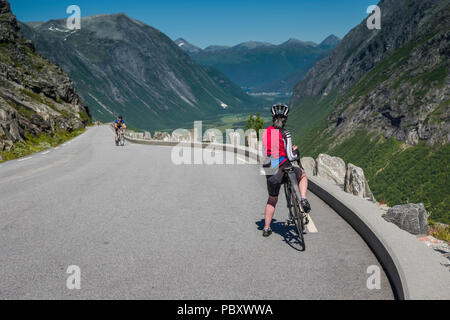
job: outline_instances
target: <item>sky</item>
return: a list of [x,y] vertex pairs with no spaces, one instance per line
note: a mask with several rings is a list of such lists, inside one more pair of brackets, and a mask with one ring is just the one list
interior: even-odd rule
[[367,17],[366,9],[371,5],[377,4],[379,0],[125,0],[10,0],[13,12],[21,22],[42,21],[65,18],[69,16],[66,12],[67,7],[74,4],[80,6],[82,17],[99,14],[112,14],[122,12],[133,18],[144,22],[160,30],[174,40],[180,37],[202,48],[211,45],[234,45],[248,41],[261,41],[279,44],[291,38],[319,43],[332,33],[342,38],[354,27]]

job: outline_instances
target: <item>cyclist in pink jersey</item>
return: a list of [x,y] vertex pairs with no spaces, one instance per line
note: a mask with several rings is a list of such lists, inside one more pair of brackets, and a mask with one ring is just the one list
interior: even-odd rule
[[[278,104],[273,106],[271,110],[273,118],[273,125],[264,132],[263,137],[264,154],[267,160],[267,166],[271,168],[274,174],[266,175],[269,197],[265,211],[265,225],[263,233],[264,238],[272,235],[271,224],[277,203],[281,186],[285,181],[284,168],[292,166],[292,162],[298,161],[299,157],[298,147],[293,145],[291,134],[284,128],[288,119],[289,107],[283,104]],[[299,184],[301,196],[301,203],[304,209],[308,214],[311,210],[311,206],[306,198],[308,185],[308,179],[303,168],[293,167]]]

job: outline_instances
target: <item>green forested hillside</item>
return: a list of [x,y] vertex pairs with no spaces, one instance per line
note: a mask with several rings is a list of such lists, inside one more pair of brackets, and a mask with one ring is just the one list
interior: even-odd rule
[[324,146],[310,141],[301,141],[300,144],[304,154],[311,155],[315,157],[321,152],[325,152],[331,155],[343,158],[346,163],[351,163],[363,168],[372,191],[379,202],[384,202],[391,206],[406,203],[424,203],[433,220],[450,224],[450,148],[448,144],[438,149],[426,146],[423,142],[416,146],[410,146],[393,138],[387,139],[379,136],[369,135],[364,132],[357,132],[354,136],[330,150]]
[[450,5],[449,1],[415,0],[383,0],[378,4],[382,7],[384,28],[375,32],[368,30],[364,21],[347,35],[329,57],[317,63],[304,79],[297,85],[291,103],[293,107],[290,125],[304,156],[317,156],[320,152],[336,156],[361,167],[365,170],[371,188],[377,200],[391,205],[423,202],[435,221],[450,223],[449,145],[450,127],[450,39]]

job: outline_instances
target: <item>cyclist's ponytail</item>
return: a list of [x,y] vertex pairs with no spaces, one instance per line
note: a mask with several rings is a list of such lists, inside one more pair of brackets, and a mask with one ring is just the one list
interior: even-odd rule
[[287,120],[285,117],[277,117],[276,119],[275,117],[273,124],[275,129],[280,129],[284,128],[285,125]]

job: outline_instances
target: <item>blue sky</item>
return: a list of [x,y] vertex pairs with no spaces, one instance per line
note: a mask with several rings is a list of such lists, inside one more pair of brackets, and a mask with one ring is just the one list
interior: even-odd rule
[[173,39],[182,37],[194,44],[203,48],[209,45],[234,45],[248,40],[263,41],[279,44],[290,38],[296,38],[302,40],[320,42],[330,34],[334,34],[342,38],[349,31],[367,17],[366,10],[369,5],[377,4],[379,0],[162,0],[94,0],[10,0],[12,8],[18,19],[24,22],[35,21],[43,21],[67,17],[66,8],[73,3],[81,7],[82,17],[97,14],[109,14],[123,12],[160,30]]

